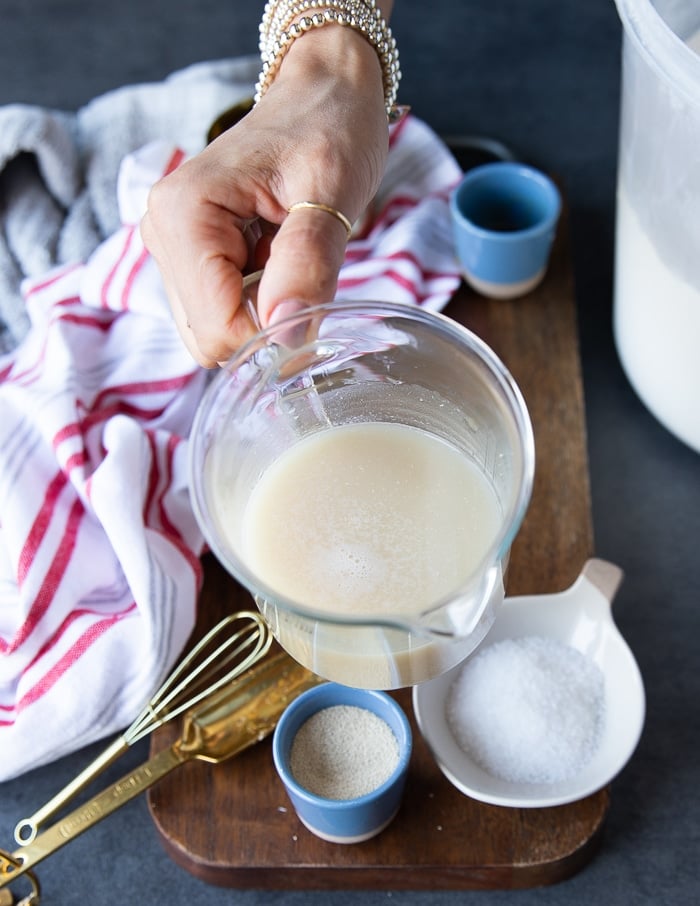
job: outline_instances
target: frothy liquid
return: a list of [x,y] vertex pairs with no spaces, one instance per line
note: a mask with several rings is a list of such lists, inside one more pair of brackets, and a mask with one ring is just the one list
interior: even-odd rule
[[[494,489],[479,468],[451,445],[418,429],[398,424],[362,423],[329,428],[296,443],[268,468],[253,490],[243,516],[244,559],[267,587],[305,606],[337,615],[368,615],[370,619],[420,613],[456,591],[481,564],[498,532],[502,517]],[[268,602],[258,601],[281,643],[292,655],[319,674],[357,687],[392,688],[412,684],[451,667],[476,644],[425,641],[425,637],[376,625],[351,629],[320,623],[312,626]],[[227,490],[221,487],[218,496],[219,520],[226,532]]]
[[245,556],[251,568],[269,587],[296,601],[332,613],[418,613],[456,589],[484,558],[499,526],[499,507],[494,491],[478,468],[451,446],[429,434],[400,424],[364,424],[331,428],[300,441],[268,469],[252,493],[244,518]]
[[243,533],[248,563],[267,585],[291,599],[331,613],[418,613],[451,592],[479,565],[498,531],[499,514],[497,498],[483,474],[453,447],[429,434],[400,424],[361,424],[331,428],[300,441],[267,470],[252,494],[245,513]]

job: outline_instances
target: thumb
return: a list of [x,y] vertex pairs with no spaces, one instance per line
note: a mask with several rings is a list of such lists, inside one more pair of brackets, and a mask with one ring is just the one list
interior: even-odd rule
[[263,326],[273,323],[306,307],[332,301],[335,295],[339,271],[343,263],[347,241],[347,232],[340,220],[325,211],[317,209],[301,209],[287,215],[271,244],[270,253],[258,291],[258,313]]

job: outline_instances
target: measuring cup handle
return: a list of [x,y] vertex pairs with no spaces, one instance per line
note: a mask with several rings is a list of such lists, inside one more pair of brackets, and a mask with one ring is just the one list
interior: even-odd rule
[[624,577],[624,573],[622,569],[614,564],[598,558],[592,558],[585,563],[581,574],[595,587],[600,591],[608,602],[612,602]]

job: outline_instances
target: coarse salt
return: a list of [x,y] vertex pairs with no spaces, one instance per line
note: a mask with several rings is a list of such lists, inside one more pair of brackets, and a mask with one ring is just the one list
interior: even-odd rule
[[349,705],[333,705],[320,710],[305,721],[295,735],[290,752],[290,768],[296,782],[316,795],[329,799],[346,800],[365,795],[378,788],[394,773],[399,761],[399,748],[397,739],[387,722],[366,708]]
[[600,741],[604,720],[604,677],[597,665],[578,650],[557,640],[534,636],[499,641],[483,649],[463,665],[451,687],[446,702],[446,717],[456,741],[481,767],[493,776],[514,783],[548,784],[567,780],[574,776],[590,761]]

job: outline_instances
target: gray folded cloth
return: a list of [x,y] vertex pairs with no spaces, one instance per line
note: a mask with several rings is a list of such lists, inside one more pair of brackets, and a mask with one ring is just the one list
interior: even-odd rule
[[161,82],[126,86],[97,97],[75,113],[16,103],[0,108],[0,355],[13,350],[30,328],[21,289],[23,278],[40,276],[56,265],[85,260],[99,243],[119,227],[116,187],[119,166],[126,155],[155,139],[170,140],[191,156],[203,148],[212,122],[223,111],[252,95],[259,67],[259,57],[249,56],[235,59],[202,62],[176,72]]

